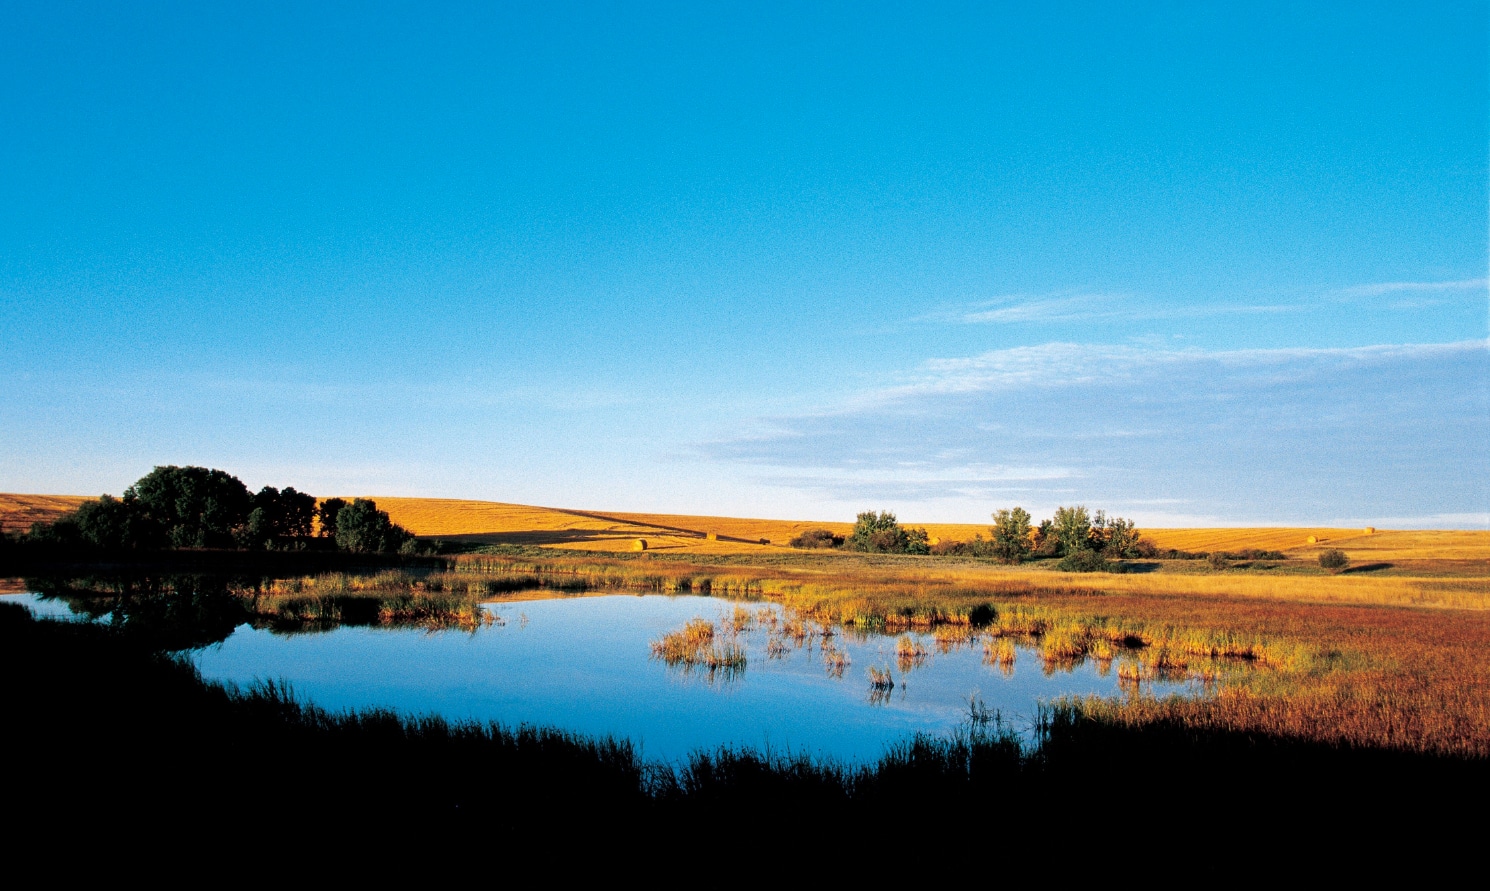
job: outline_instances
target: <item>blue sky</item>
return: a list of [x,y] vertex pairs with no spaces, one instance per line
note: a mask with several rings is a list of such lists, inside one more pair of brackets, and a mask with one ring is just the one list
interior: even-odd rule
[[204,464],[322,494],[431,495],[593,508],[847,519],[861,509],[893,509],[907,520],[980,522],[996,507],[1083,503],[1156,524],[1340,523],[1410,526],[1490,526],[1490,302],[1486,289],[1490,150],[1490,3],[1430,4],[1071,4],[1052,10],[973,4],[451,4],[436,12],[413,4],[5,4],[0,11],[0,357],[0,491],[116,493],[158,463]]

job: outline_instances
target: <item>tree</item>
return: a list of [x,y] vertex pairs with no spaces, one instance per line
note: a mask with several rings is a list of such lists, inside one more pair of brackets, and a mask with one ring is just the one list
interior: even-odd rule
[[347,506],[347,502],[340,498],[329,498],[320,503],[316,511],[316,517],[319,523],[319,536],[335,539],[337,531],[337,516],[342,509]]
[[244,546],[254,548],[282,546],[310,537],[316,510],[316,502],[313,496],[298,492],[292,486],[282,490],[266,486],[253,496],[252,507],[240,540]]
[[879,553],[894,553],[929,554],[929,536],[924,529],[908,529],[901,527],[895,515],[887,510],[877,513],[871,511],[858,514],[854,529],[845,543],[845,547],[851,550]]
[[992,549],[994,556],[1007,563],[1017,563],[1030,555],[1033,547],[1031,521],[1031,515],[1022,508],[1017,506],[1011,509],[1001,509],[992,515],[994,525],[990,530],[992,538]]
[[109,495],[103,495],[97,500],[83,503],[70,517],[58,523],[62,535],[66,535],[65,524],[70,522],[75,528],[78,539],[104,550],[121,550],[159,547],[164,541],[163,529],[146,514],[143,504],[134,498],[116,499]]
[[404,528],[393,523],[385,511],[378,510],[374,501],[359,498],[341,508],[335,518],[335,534],[337,545],[343,549],[355,553],[397,553],[404,543],[413,539],[413,535]]
[[1110,519],[1103,517],[1102,532],[1102,546],[1099,551],[1106,557],[1120,559],[1138,556],[1138,545],[1140,534],[1132,520],[1115,517]]
[[241,481],[224,471],[200,467],[158,466],[124,492],[124,501],[138,501],[145,517],[163,530],[166,545],[172,547],[231,547],[235,545],[235,536],[246,526],[253,499]]
[[1058,543],[1062,554],[1072,554],[1080,550],[1089,549],[1089,541],[1092,528],[1090,515],[1085,506],[1058,507],[1052,520],[1052,534]]

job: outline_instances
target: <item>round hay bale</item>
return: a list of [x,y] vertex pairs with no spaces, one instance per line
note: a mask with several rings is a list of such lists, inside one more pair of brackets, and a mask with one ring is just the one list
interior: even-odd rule
[[1372,535],[1376,531],[1374,527],[1368,527],[1370,526],[1364,528],[1363,533],[1366,535]]
[[1317,537],[1312,535],[1307,538],[1307,544],[1314,544],[1318,542]]
[[713,531],[706,532],[706,540],[713,541],[717,541],[718,537],[718,533]]
[[637,539],[632,542],[631,550],[636,551],[646,551],[648,547],[648,542],[644,539]]

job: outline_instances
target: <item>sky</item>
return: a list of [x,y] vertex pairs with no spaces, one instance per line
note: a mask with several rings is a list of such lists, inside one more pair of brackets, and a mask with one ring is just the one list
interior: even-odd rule
[[997,508],[1083,504],[1150,525],[1369,525],[1490,529],[1490,3],[843,4],[0,3],[0,19],[0,492],[116,494],[158,464],[199,464],[321,495],[418,495],[598,509],[834,520],[885,509],[910,522],[983,522]]

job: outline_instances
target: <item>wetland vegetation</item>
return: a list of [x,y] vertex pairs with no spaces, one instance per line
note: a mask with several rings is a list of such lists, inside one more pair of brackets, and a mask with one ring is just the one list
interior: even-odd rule
[[[640,825],[682,825],[713,808],[800,816],[802,803],[831,813],[888,815],[922,807],[970,808],[1014,794],[1027,804],[1077,795],[1096,777],[1144,777],[1145,795],[1180,800],[1203,788],[1249,790],[1240,803],[1223,793],[1227,807],[1265,817],[1259,794],[1273,801],[1398,799],[1430,804],[1486,788],[1490,755],[1490,591],[1477,564],[1396,556],[1352,569],[1262,546],[1230,549],[1183,544],[1119,559],[1144,571],[1115,574],[1064,573],[1058,555],[1038,555],[1016,563],[951,547],[928,556],[830,547],[737,554],[602,553],[500,545],[422,557],[317,550],[176,550],[144,571],[117,552],[87,551],[91,574],[38,575],[12,590],[34,590],[100,622],[56,627],[5,611],[5,659],[33,683],[5,689],[15,731],[7,742],[86,761],[81,742],[106,727],[164,777],[174,756],[201,773],[127,787],[130,793],[186,802],[223,769],[182,756],[180,746],[208,741],[234,753],[265,745],[279,763],[328,764],[366,778],[397,763],[483,763],[448,789],[398,789],[380,803],[348,781],[304,793],[304,805],[343,815],[393,814],[396,806],[459,820],[483,813],[498,826],[515,821],[507,808],[554,814],[575,804],[639,816]],[[682,761],[657,763],[624,740],[569,731],[365,709],[326,711],[272,683],[234,689],[203,678],[171,651],[212,646],[242,627],[298,636],[346,628],[474,631],[498,621],[489,605],[522,602],[540,588],[549,596],[607,592],[714,596],[726,609],[658,631],[642,652],[688,676],[724,682],[807,656],[819,677],[854,686],[866,704],[887,703],[944,653],[969,653],[993,676],[1012,676],[1017,664],[1055,673],[1084,665],[1114,677],[1114,693],[1046,701],[1030,725],[1016,730],[997,709],[969,696],[962,723],[952,732],[906,736],[876,760],[843,761],[746,747],[697,752]],[[72,791],[103,808],[130,781],[105,779],[114,792]],[[1194,685],[1189,696],[1153,695],[1173,682]],[[1008,826],[1000,812],[982,812],[980,826]],[[863,634],[886,641],[881,651],[862,651]],[[285,807],[281,799],[259,801],[265,813]]]

